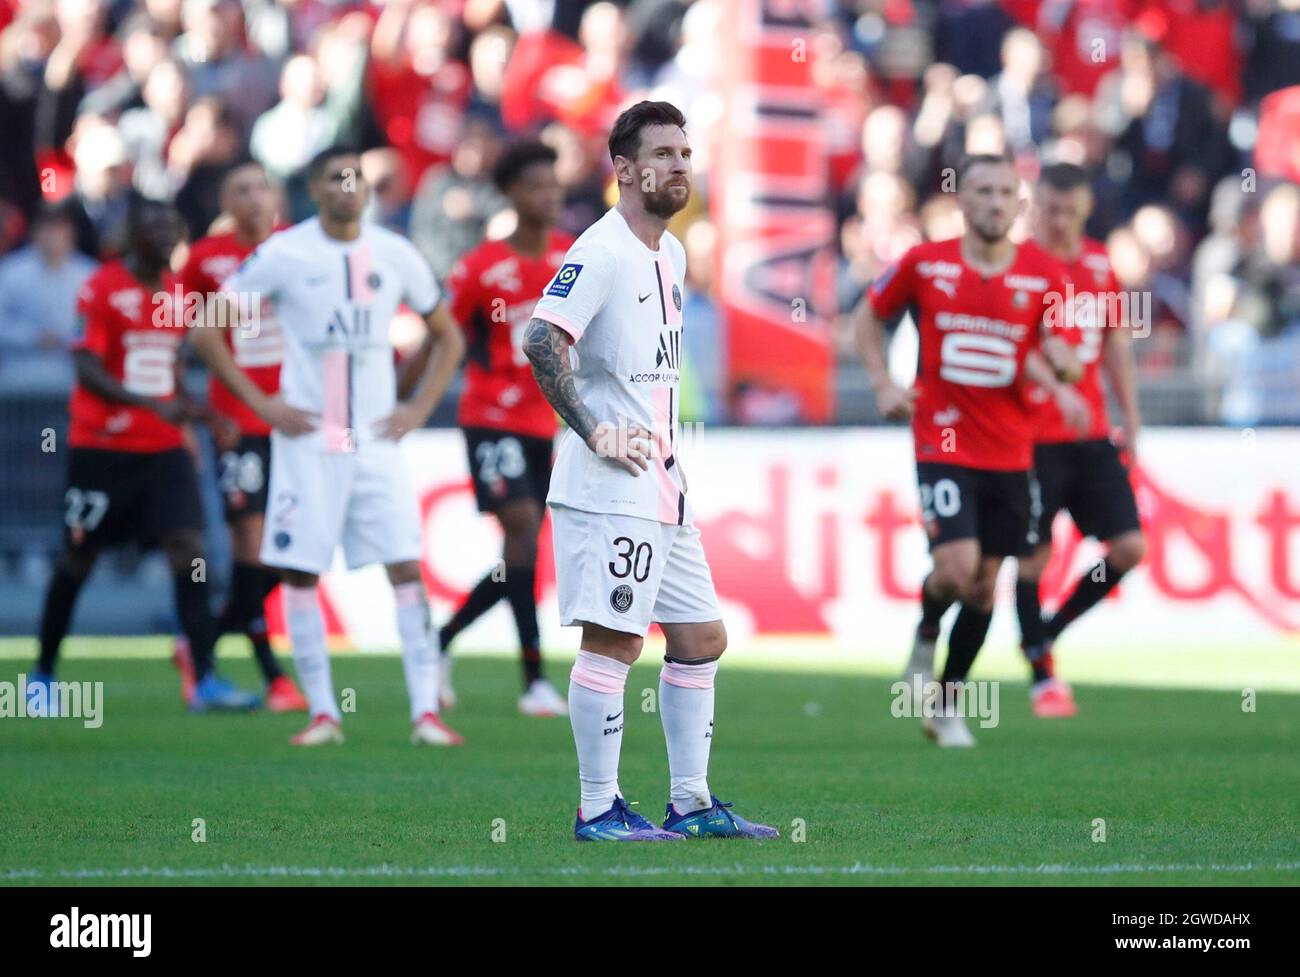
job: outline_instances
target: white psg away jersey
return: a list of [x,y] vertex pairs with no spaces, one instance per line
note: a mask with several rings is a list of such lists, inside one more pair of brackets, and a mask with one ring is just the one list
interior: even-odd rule
[[532,314],[561,328],[574,338],[577,363],[574,374],[577,392],[598,421],[639,423],[653,433],[655,452],[649,470],[635,476],[595,453],[569,429],[562,435],[547,501],[590,512],[621,513],[672,524],[689,524],[691,519],[678,460],[682,313],[685,254],[682,244],[668,232],[661,237],[658,251],[651,250],[634,234],[616,207],[591,226],[574,243]]
[[319,416],[320,430],[301,439],[327,451],[353,451],[374,438],[374,424],[391,413],[396,403],[396,379],[389,327],[402,302],[422,316],[436,308],[441,294],[430,268],[414,246],[399,234],[365,222],[358,238],[348,242],[328,237],[315,216],[269,237],[224,284],[223,290],[254,294],[272,303],[284,337],[285,352],[281,372],[281,393],[288,404]]

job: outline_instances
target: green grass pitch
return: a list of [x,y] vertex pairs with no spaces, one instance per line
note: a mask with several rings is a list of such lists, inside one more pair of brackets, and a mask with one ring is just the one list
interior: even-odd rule
[[[567,721],[526,719],[514,712],[518,668],[508,657],[467,655],[457,666],[460,707],[448,718],[469,740],[460,750],[410,747],[400,663],[389,655],[335,657],[335,687],[356,689],[356,713],[345,716],[346,745],[303,752],[287,745],[302,715],[191,716],[180,709],[174,672],[161,657],[130,657],[143,647],[158,655],[164,640],[79,639],[95,656],[71,655],[60,678],[105,682],[104,724],[87,730],[80,721],[0,718],[0,884],[757,884],[1298,884],[1300,845],[1295,832],[1298,695],[1261,690],[1254,713],[1243,712],[1241,692],[1077,686],[1081,716],[1071,721],[1035,721],[1027,715],[1024,684],[1002,683],[1000,726],[981,732],[976,750],[942,752],[922,740],[918,722],[891,716],[889,678],[860,672],[736,667],[721,671],[710,786],[748,817],[780,826],[782,840],[762,843],[713,841],[650,845],[579,845],[572,840],[577,771]],[[655,666],[635,666],[629,681],[621,785],[650,818],[661,819],[668,775],[658,716],[641,708],[658,679]],[[247,655],[226,655],[222,670],[247,685],[255,678]],[[21,658],[10,643],[0,680],[12,682],[27,666],[25,641]],[[569,663],[558,657],[551,672],[561,688]],[[193,841],[195,819],[203,819],[206,841]]]

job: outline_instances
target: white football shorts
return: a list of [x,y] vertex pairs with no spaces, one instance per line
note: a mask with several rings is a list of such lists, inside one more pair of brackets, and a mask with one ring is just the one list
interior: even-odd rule
[[349,570],[375,563],[388,564],[418,560],[422,554],[420,517],[417,500],[398,443],[378,440],[363,442],[354,453],[330,453],[297,439],[273,431],[267,511],[260,556],[265,565],[319,574],[330,569],[336,547],[341,544]]
[[563,627],[589,622],[615,630],[645,636],[651,623],[699,623],[720,620],[722,615],[698,529],[692,525],[675,525],[623,514],[594,513],[554,504],[551,508],[559,610]]

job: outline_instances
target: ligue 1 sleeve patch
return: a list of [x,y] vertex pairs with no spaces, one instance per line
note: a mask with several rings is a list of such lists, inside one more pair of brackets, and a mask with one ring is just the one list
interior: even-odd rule
[[568,296],[583,266],[579,264],[570,263],[562,266],[545,294],[564,298]]

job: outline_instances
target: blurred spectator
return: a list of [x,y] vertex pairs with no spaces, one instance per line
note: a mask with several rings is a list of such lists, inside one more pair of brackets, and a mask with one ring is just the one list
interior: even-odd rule
[[180,63],[170,58],[159,61],[150,72],[143,89],[144,106],[129,109],[122,113],[118,126],[127,155],[133,164],[133,183],[142,196],[155,200],[170,200],[179,184],[179,175],[172,172],[168,159],[168,148],[173,135],[180,127],[187,107],[188,89],[187,78]]
[[[529,30],[519,24],[520,34],[506,71],[501,117],[510,129],[526,130],[553,119],[561,120],[581,134],[607,131],[626,95],[620,77],[626,66],[629,40],[623,12],[611,2],[598,2],[586,8],[582,13],[577,42],[550,26]],[[565,4],[555,4],[557,17]]]
[[[36,158],[37,147],[36,128],[37,106],[42,89],[41,66],[57,42],[57,27],[49,11],[31,3],[20,8],[14,21],[0,32],[0,145],[6,149],[0,153],[0,199],[6,224],[15,218],[21,223],[35,215],[41,199],[41,189]],[[7,234],[0,241],[0,248],[5,248],[10,242]]]
[[74,376],[68,350],[77,333],[76,298],[82,284],[96,268],[96,263],[75,250],[75,226],[66,208],[49,207],[40,213],[32,225],[32,243],[0,260],[0,386],[7,391],[38,389],[57,391],[70,388]]
[[130,167],[123,140],[115,127],[96,117],[81,117],[72,138],[75,175],[69,201],[69,211],[76,226],[77,249],[89,256],[99,258],[116,253],[121,247],[131,189]]
[[76,122],[78,107],[86,92],[108,81],[123,65],[120,45],[107,31],[106,5],[100,0],[56,0],[57,42],[46,58],[42,70],[44,87],[39,100],[36,137],[38,149],[49,150],[61,146],[72,132]]
[[275,101],[276,66],[264,55],[246,48],[244,44],[241,7],[233,0],[183,0],[182,21],[184,31],[175,43],[175,54],[186,67],[194,97],[218,96],[229,110],[237,128],[244,137],[250,133],[255,122]]
[[1054,74],[1064,93],[1092,97],[1102,77],[1116,66],[1123,32],[1128,22],[1125,0],[1044,0],[1039,7],[1036,19],[1021,19],[1027,26],[1035,28],[1049,52]]
[[241,142],[227,111],[219,99],[210,97],[197,100],[187,111],[184,122],[169,144],[168,169],[180,183],[174,203],[187,224],[191,241],[204,235],[221,212],[221,184],[227,171],[241,158]]
[[491,183],[491,168],[500,149],[499,141],[490,126],[482,120],[467,120],[465,131],[448,167],[428,170],[413,200],[411,215],[411,239],[429,263],[440,282],[445,279],[458,257],[485,237],[490,219],[508,210],[508,204]]
[[1013,20],[1005,10],[992,0],[941,0],[935,31],[935,59],[954,66],[962,74],[969,73],[988,79],[1000,70],[999,53],[1003,36],[1013,25]]
[[515,40],[514,32],[500,26],[493,26],[476,35],[469,47],[469,65],[472,82],[469,110],[479,117],[490,118],[498,128],[505,128],[501,115],[501,102],[504,91],[506,69]]
[[1131,211],[1146,203],[1167,199],[1198,232],[1203,229],[1209,188],[1225,171],[1228,163],[1226,139],[1212,112],[1209,90],[1180,73],[1171,58],[1149,39],[1135,32],[1125,37],[1119,70],[1106,77],[1098,92],[1103,127],[1116,143],[1107,165],[1124,182],[1126,207]]
[[1300,331],[1300,188],[1292,184],[1280,184],[1265,195],[1259,210],[1259,245],[1242,254],[1230,273],[1237,284],[1233,312],[1235,317],[1250,324],[1262,337],[1269,338],[1283,333]]
[[712,423],[722,419],[723,406],[719,395],[724,385],[724,352],[714,291],[716,228],[707,220],[697,220],[687,231],[683,241],[687,256],[685,299],[682,311],[683,327],[682,334],[686,352],[683,362],[681,415],[685,420]]
[[1248,0],[1246,15],[1247,57],[1244,75],[1244,90],[1247,101],[1253,104],[1272,92],[1300,84],[1300,0]]
[[359,22],[350,15],[322,37],[316,55],[301,54],[289,59],[284,68],[280,82],[281,101],[256,121],[250,142],[251,153],[266,169],[269,175],[285,184],[290,202],[292,222],[306,218],[313,210],[306,184],[305,167],[315,154],[331,145],[356,143],[358,135],[367,52],[364,43],[364,16]]
[[78,106],[78,113],[111,117],[127,109],[144,105],[143,91],[147,79],[154,68],[167,56],[168,42],[161,27],[147,16],[139,15],[131,18],[118,32],[122,38],[123,67],[102,85],[89,91]]
[[417,184],[429,166],[448,162],[462,134],[466,111],[471,95],[471,76],[468,67],[451,57],[451,49],[459,37],[449,14],[435,5],[414,0],[390,0],[384,6],[372,34],[369,82],[372,108],[387,143],[400,153],[412,181]]
[[409,234],[410,211],[410,187],[402,156],[396,150],[389,148],[377,148],[363,153],[361,159],[363,176],[371,188],[366,219],[404,235]]
[[1002,71],[992,80],[991,89],[993,108],[1001,118],[1008,148],[1018,156],[1034,152],[1036,145],[1042,143],[1049,134],[1052,109],[1057,99],[1055,87],[1044,71],[1044,54],[1038,38],[1028,29],[1016,28],[1007,33],[1002,44]]
[[559,123],[554,123],[543,129],[540,139],[557,152],[556,172],[565,192],[565,207],[559,226],[565,232],[576,238],[607,210],[603,189],[601,165],[606,157],[597,156],[595,146],[590,150],[574,131]]
[[1189,322],[1189,294],[1185,283],[1159,266],[1139,236],[1132,228],[1124,227],[1113,232],[1105,242],[1117,278],[1124,291],[1137,294],[1145,304],[1138,308],[1129,310],[1133,325],[1147,336],[1133,348],[1140,365],[1152,371],[1166,372],[1178,365],[1179,351],[1185,347],[1181,341]]

